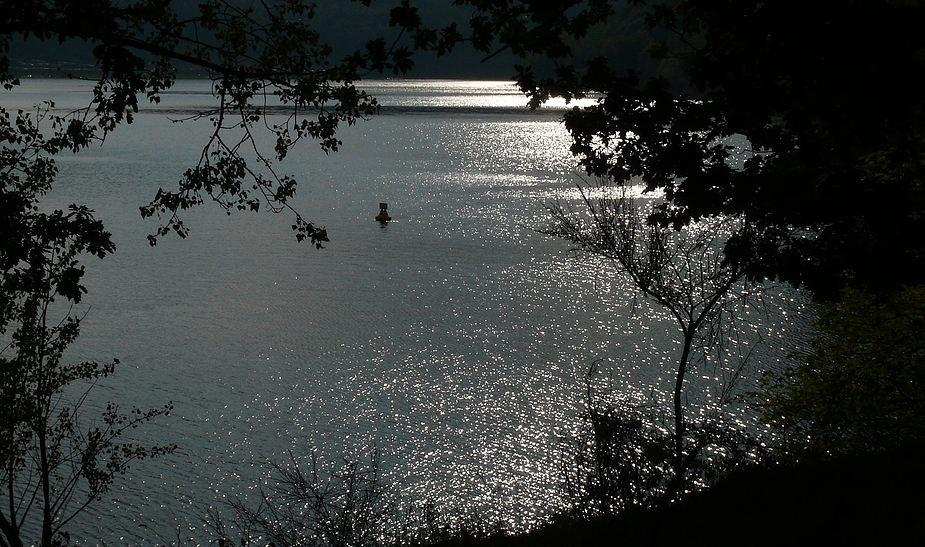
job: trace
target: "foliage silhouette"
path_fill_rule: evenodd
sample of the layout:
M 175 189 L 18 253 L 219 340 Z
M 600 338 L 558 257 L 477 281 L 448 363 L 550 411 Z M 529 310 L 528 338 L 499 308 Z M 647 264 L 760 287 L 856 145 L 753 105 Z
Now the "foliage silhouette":
M 894 293 L 887 298 L 879 298 L 864 291 L 848 290 L 841 300 L 823 307 L 817 326 L 821 333 L 810 348 L 801 352 L 799 365 L 765 377 L 762 383 L 763 391 L 753 395 L 754 405 L 763 412 L 766 420 L 779 428 L 786 436 L 787 442 L 784 447 L 791 457 L 809 456 L 814 458 L 890 449 L 917 443 L 925 431 L 925 342 L 925 288 L 916 285 Z
M 124 473 L 133 461 L 169 453 L 174 446 L 138 446 L 124 436 L 133 428 L 169 412 L 171 405 L 152 410 L 133 409 L 126 414 L 111 402 L 96 421 L 83 418 L 85 402 L 95 383 L 113 372 L 118 361 L 106 364 L 87 362 L 70 364 L 63 361 L 64 352 L 79 334 L 81 318 L 73 313 L 72 306 L 80 302 L 86 290 L 81 283 L 84 270 L 78 259 L 85 254 L 101 257 L 115 250 L 109 234 L 88 208 L 74 205 L 67 211 L 44 212 L 39 204 L 52 185 L 57 170 L 49 156 L 64 150 L 77 150 L 88 143 L 91 135 L 84 124 L 49 114 L 50 104 L 31 114 L 20 111 L 14 116 L 0 109 L 0 194 L 5 225 L 0 253 L 0 335 L 4 335 L 0 358 L 0 515 L 0 545 L 15 547 L 32 544 L 44 547 L 68 542 L 67 524 L 106 491 L 116 476 Z
M 611 388 L 602 393 L 594 385 L 601 373 L 600 362 L 594 362 L 585 377 L 585 431 L 574 439 L 574 446 L 569 452 L 575 456 L 566 460 L 564 476 L 566 498 L 570 504 L 568 516 L 586 520 L 603 515 L 615 515 L 635 509 L 652 507 L 663 495 L 670 479 L 673 444 L 670 433 L 660 426 L 660 404 L 633 400 L 624 395 L 612 401 Z
M 523 58 L 516 81 L 538 107 L 551 96 L 595 98 L 594 106 L 569 110 L 564 121 L 572 136 L 572 150 L 587 173 L 627 184 L 641 183 L 647 192 L 665 196 L 663 203 L 648 216 L 650 222 L 679 229 L 713 217 L 732 216 L 748 224 L 724 242 L 724 260 L 751 280 L 777 279 L 808 289 L 820 300 L 838 300 L 858 289 L 889 302 L 911 297 L 906 288 L 923 284 L 925 268 L 925 202 L 925 103 L 916 78 L 923 70 L 925 43 L 919 30 L 925 21 L 925 2 L 882 0 L 800 2 L 792 0 L 661 1 L 569 0 L 550 6 L 524 1 L 461 0 L 475 9 L 470 25 L 473 43 L 487 54 L 509 49 Z M 807 359 L 823 368 L 817 372 L 808 365 L 793 371 L 789 388 L 784 377 L 766 384 L 777 407 L 765 407 L 769 417 L 782 424 L 801 420 L 796 430 L 814 431 L 815 447 L 876 446 L 870 439 L 899 433 L 887 417 L 918 409 L 914 394 L 906 410 L 891 409 L 884 386 L 916 369 L 921 335 L 915 327 L 892 339 L 871 326 L 859 337 L 852 307 L 862 304 L 851 295 L 843 310 L 830 309 L 824 323 L 827 331 Z M 650 66 L 628 71 L 606 56 L 582 56 L 596 45 L 595 27 L 627 18 L 627 10 L 644 13 L 652 34 L 651 56 L 672 69 L 659 73 Z M 849 391 L 874 397 L 850 412 L 836 396 L 852 382 L 863 382 Z M 817 406 L 811 393 L 832 400 Z M 864 353 L 869 370 L 858 366 Z M 871 306 L 874 318 L 884 314 Z M 791 421 L 784 407 L 796 413 Z
M 500 523 L 488 521 L 479 515 L 468 514 L 462 515 L 440 512 L 433 500 L 414 500 L 409 504 L 402 503 L 393 485 L 386 483 L 381 474 L 378 450 L 372 450 L 368 460 L 344 457 L 337 461 L 322 459 L 315 450 L 305 459 L 296 458 L 291 452 L 287 463 L 271 462 L 272 472 L 260 486 L 258 499 L 235 497 L 220 507 L 210 507 L 204 518 L 207 531 L 211 534 L 210 542 L 228 546 L 236 545 L 319 546 L 368 547 L 391 545 L 427 545 L 456 541 L 476 541 L 506 535 Z
M 207 524 L 220 545 L 274 544 L 281 547 L 300 546 L 362 547 L 379 544 L 385 531 L 386 519 L 389 508 L 384 485 L 379 474 L 377 455 L 364 465 L 357 461 L 344 460 L 340 466 L 324 466 L 313 452 L 308 466 L 300 464 L 291 453 L 289 464 L 273 464 L 274 473 L 260 492 L 260 499 L 255 506 L 239 498 L 227 502 L 233 514 L 229 520 L 224 517 L 220 508 L 214 508 L 209 512 Z
M 81 41 L 91 45 L 98 72 L 89 105 L 64 115 L 52 115 L 53 104 L 38 106 L 35 113 L 0 111 L 0 212 L 5 226 L 0 234 L 0 332 L 3 336 L 2 373 L 2 497 L 0 545 L 21 546 L 33 531 L 42 547 L 67 541 L 65 526 L 136 460 L 171 452 L 172 446 L 140 447 L 122 439 L 130 429 L 168 412 L 171 407 L 146 411 L 135 409 L 124 415 L 114 405 L 105 410 L 99 424 L 86 424 L 79 415 L 90 386 L 113 371 L 115 363 L 64 364 L 62 354 L 79 333 L 80 318 L 67 305 L 82 302 L 83 256 L 103 257 L 116 249 L 110 236 L 88 206 L 75 204 L 66 211 L 45 212 L 44 197 L 54 186 L 58 172 L 53 156 L 66 151 L 76 153 L 94 143 L 101 143 L 140 110 L 139 95 L 154 103 L 175 83 L 178 65 L 196 66 L 209 74 L 215 106 L 193 118 L 211 120 L 213 129 L 203 146 L 197 164 L 186 171 L 175 190 L 159 190 L 148 205 L 141 207 L 142 217 L 158 217 L 163 222 L 149 238 L 151 244 L 170 232 L 186 237 L 182 212 L 211 199 L 229 213 L 235 210 L 291 211 L 296 239 L 320 247 L 328 235 L 290 207 L 298 183 L 294 178 L 277 174 L 275 165 L 303 140 L 315 140 L 326 153 L 338 150 L 337 130 L 378 112 L 378 102 L 354 85 L 360 77 L 371 72 L 402 74 L 412 66 L 411 53 L 432 37 L 409 31 L 404 45 L 405 28 L 416 23 L 416 10 L 406 3 L 390 11 L 398 39 L 371 39 L 364 49 L 338 61 L 312 24 L 315 5 L 301 0 L 242 3 L 229 0 L 206 0 L 195 6 L 169 0 L 24 0 L 3 2 L 0 11 L 0 82 L 7 91 L 20 85 L 8 58 L 12 42 L 27 39 L 60 44 Z M 271 134 L 276 144 L 267 152 L 256 145 L 255 133 L 261 126 Z M 58 324 L 51 319 L 59 313 L 64 319 Z
M 155 103 L 176 81 L 178 64 L 205 70 L 211 79 L 215 106 L 193 118 L 210 120 L 214 129 L 204 144 L 197 164 L 186 171 L 175 190 L 160 189 L 149 204 L 140 208 L 143 217 L 159 217 L 163 222 L 149 238 L 151 243 L 171 232 L 183 237 L 189 234 L 181 213 L 210 199 L 227 211 L 268 209 L 293 213 L 295 237 L 319 247 L 327 240 L 327 232 L 301 217 L 289 204 L 297 189 L 297 179 L 276 173 L 275 162 L 282 161 L 301 140 L 315 140 L 326 153 L 338 150 L 337 129 L 378 113 L 379 102 L 355 85 L 358 79 L 371 73 L 403 74 L 413 66 L 412 55 L 415 48 L 437 47 L 441 37 L 422 34 L 412 28 L 420 19 L 415 8 L 405 3 L 390 10 L 390 23 L 397 28 L 394 42 L 379 38 L 369 40 L 364 49 L 342 59 L 332 59 L 333 51 L 312 24 L 316 6 L 303 0 L 278 0 L 248 4 L 225 0 L 206 0 L 191 12 L 186 5 L 168 0 L 135 0 L 128 2 L 105 0 L 53 2 L 49 0 L 6 2 L 0 18 L 0 82 L 9 90 L 20 82 L 10 71 L 9 50 L 14 38 L 47 41 L 81 40 L 90 44 L 99 70 L 91 104 L 72 116 L 99 141 L 123 123 L 131 123 L 139 108 L 139 95 Z M 276 141 L 271 151 L 256 145 L 254 132 L 263 127 Z
M 626 516 L 663 507 L 673 483 L 674 437 L 671 431 L 671 420 L 658 400 L 632 396 L 607 385 L 601 386 L 601 362 L 595 362 L 589 370 L 586 379 L 584 430 L 575 438 L 568 453 L 574 456 L 565 462 L 565 494 L 570 507 L 565 519 L 580 522 L 589 522 L 602 517 Z M 724 420 L 719 412 L 690 420 L 687 434 L 700 450 L 689 460 L 685 490 L 692 491 L 711 486 L 743 467 L 762 462 L 767 455 L 756 436 L 732 420 Z
M 648 208 L 631 197 L 627 187 L 611 187 L 603 181 L 598 189 L 579 186 L 583 200 L 583 211 L 574 211 L 560 203 L 548 205 L 553 224 L 541 232 L 570 241 L 577 251 L 602 258 L 637 290 L 664 311 L 673 321 L 678 330 L 680 351 L 674 371 L 671 408 L 672 478 L 665 491 L 665 499 L 672 500 L 685 488 L 687 471 L 710 442 L 710 434 L 703 438 L 699 433 L 716 429 L 705 422 L 692 428 L 685 402 L 686 383 L 692 368 L 712 361 L 722 367 L 730 366 L 725 379 L 719 379 L 720 395 L 710 403 L 719 408 L 729 402 L 735 383 L 748 356 L 740 355 L 741 361 L 726 366 L 728 340 L 736 334 L 736 323 L 730 309 L 735 302 L 747 301 L 750 291 L 743 268 L 723 260 L 722 242 L 750 228 L 743 221 L 727 218 L 704 219 L 679 230 L 646 221 Z M 599 194 L 592 198 L 591 191 Z
M 536 107 L 551 96 L 598 98 L 592 107 L 571 109 L 564 121 L 573 138 L 572 149 L 588 173 L 624 182 L 640 178 L 648 191 L 664 191 L 666 202 L 650 216 L 661 224 L 679 226 L 717 215 L 743 216 L 754 228 L 726 242 L 726 257 L 755 279 L 775 278 L 811 288 L 819 297 L 834 298 L 847 281 L 877 293 L 921 281 L 925 256 L 922 239 L 906 237 L 923 231 L 925 143 L 923 139 L 923 100 L 916 77 L 923 69 L 925 43 L 919 30 L 925 20 L 925 3 L 884 0 L 802 2 L 745 0 L 652 2 L 604 0 L 569 0 L 550 6 L 523 1 L 461 0 L 475 9 L 470 25 L 473 44 L 487 53 L 507 48 L 524 58 L 516 78 Z M 627 10 L 642 11 L 653 32 L 651 54 L 682 69 L 659 75 L 621 72 L 608 58 L 580 59 L 575 53 L 594 48 L 582 40 L 597 39 L 593 25 L 610 24 L 617 17 L 628 18 Z M 727 139 L 735 135 L 745 139 L 749 152 L 737 158 Z

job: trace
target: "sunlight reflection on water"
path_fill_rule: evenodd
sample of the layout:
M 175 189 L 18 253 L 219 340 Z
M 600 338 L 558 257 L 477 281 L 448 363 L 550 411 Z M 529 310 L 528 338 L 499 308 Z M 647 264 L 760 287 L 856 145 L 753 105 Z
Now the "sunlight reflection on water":
M 100 401 L 112 398 L 147 407 L 174 400 L 176 412 L 139 435 L 178 443 L 178 455 L 136 466 L 114 492 L 115 503 L 96 505 L 82 524 L 85 535 L 110 544 L 174 540 L 178 530 L 204 541 L 197 519 L 207 505 L 229 496 L 252 493 L 272 462 L 318 450 L 323 457 L 368 456 L 375 446 L 384 459 L 384 473 L 408 501 L 434 500 L 446 512 L 476 512 L 513 530 L 532 526 L 560 509 L 562 439 L 572 434 L 583 406 L 581 380 L 592 360 L 604 359 L 616 388 L 664 397 L 675 346 L 669 322 L 598 262 L 570 258 L 565 245 L 532 231 L 543 224 L 543 203 L 555 199 L 578 203 L 574 160 L 568 155 L 568 136 L 554 112 L 527 113 L 522 98 L 507 82 L 385 81 L 370 85 L 386 104 L 409 108 L 343 130 L 344 149 L 328 157 L 310 145 L 282 166 L 304 180 L 295 207 L 330 231 L 332 242 L 319 253 L 293 243 L 288 217 L 235 215 L 228 219 L 213 208 L 189 214 L 192 237 L 148 247 L 144 237 L 154 227 L 137 219 L 137 208 L 160 186 L 169 187 L 195 159 L 209 125 L 171 124 L 158 109 L 143 111 L 133 127 L 122 128 L 103 148 L 61 159 L 62 179 L 51 200 L 87 202 L 114 233 L 120 251 L 103 261 L 88 263 L 89 314 L 74 356 L 103 359 L 114 354 L 125 364 L 100 389 Z M 184 112 L 208 101 L 201 82 L 182 82 L 162 107 Z M 767 339 L 778 340 L 793 327 L 791 320 L 755 318 Z M 42 82 L 35 95 L 50 92 L 73 102 L 71 85 Z M 380 201 L 388 202 L 395 222 L 381 228 L 372 218 Z M 774 367 L 788 350 L 779 343 L 767 353 Z M 713 372 L 697 371 L 708 386 Z

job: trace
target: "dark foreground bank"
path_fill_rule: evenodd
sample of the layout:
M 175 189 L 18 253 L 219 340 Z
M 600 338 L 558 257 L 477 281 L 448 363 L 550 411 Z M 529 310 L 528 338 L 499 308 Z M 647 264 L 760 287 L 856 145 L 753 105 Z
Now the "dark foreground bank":
M 588 523 L 556 524 L 523 536 L 479 540 L 459 539 L 444 543 L 444 547 L 480 546 L 485 547 L 626 545 L 631 546 L 659 546 L 830 545 L 925 545 L 925 445 L 879 455 L 845 458 L 833 462 L 743 471 L 723 481 L 708 491 L 699 493 L 669 508 Z

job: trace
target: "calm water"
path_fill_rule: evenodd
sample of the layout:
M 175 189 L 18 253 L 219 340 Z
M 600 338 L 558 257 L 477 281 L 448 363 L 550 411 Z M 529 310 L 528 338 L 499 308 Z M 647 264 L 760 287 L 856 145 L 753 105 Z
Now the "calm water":
M 640 302 L 604 267 L 570 257 L 564 244 L 531 231 L 543 225 L 545 200 L 574 197 L 574 165 L 557 109 L 530 114 L 513 86 L 499 82 L 385 81 L 368 87 L 386 105 L 381 116 L 342 131 L 343 150 L 328 157 L 307 143 L 279 169 L 301 178 L 297 208 L 309 219 L 327 227 L 332 241 L 322 252 L 294 242 L 286 215 L 226 215 L 211 205 L 188 216 L 192 234 L 187 240 L 165 238 L 153 249 L 144 240 L 155 224 L 139 219 L 138 210 L 160 186 L 170 187 L 197 157 L 210 125 L 170 122 L 209 102 L 206 83 L 182 81 L 157 109 L 146 109 L 101 147 L 61 160 L 60 183 L 50 203 L 88 203 L 114 232 L 118 253 L 88 264 L 89 311 L 74 358 L 120 359 L 123 365 L 97 392 L 98 399 L 152 407 L 173 400 L 176 411 L 141 434 L 180 446 L 175 456 L 137 465 L 76 527 L 85 543 L 128 544 L 173 541 L 178 536 L 205 539 L 197 519 L 207 505 L 253 490 L 272 462 L 317 451 L 322 458 L 366 457 L 377 447 L 387 479 L 406 500 L 432 500 L 443 512 L 473 512 L 512 528 L 527 528 L 558 510 L 562 439 L 575 429 L 582 406 L 582 378 L 593 359 L 604 359 L 620 387 L 659 394 L 668 389 L 673 345 L 662 317 Z M 52 97 L 60 107 L 80 105 L 85 85 L 64 81 L 29 81 L 20 90 L 0 96 L 9 108 Z M 789 321 L 777 316 L 762 327 L 773 365 Z M 382 227 L 372 219 L 384 201 L 395 221 Z

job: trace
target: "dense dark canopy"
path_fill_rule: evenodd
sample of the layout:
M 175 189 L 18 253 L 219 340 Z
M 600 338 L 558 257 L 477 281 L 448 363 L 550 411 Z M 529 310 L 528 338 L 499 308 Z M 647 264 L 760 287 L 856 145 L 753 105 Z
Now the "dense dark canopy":
M 465 0 L 480 11 L 472 22 L 485 52 L 508 46 L 528 61 L 519 70 L 519 84 L 539 101 L 551 95 L 600 94 L 597 106 L 568 113 L 566 123 L 574 138 L 573 149 L 589 172 L 619 183 L 640 180 L 651 190 L 665 190 L 670 202 L 657 220 L 679 224 L 714 214 L 745 215 L 752 227 L 729 243 L 728 258 L 747 265 L 752 275 L 806 284 L 824 297 L 848 282 L 879 290 L 921 280 L 925 268 L 923 183 L 925 179 L 925 142 L 923 136 L 925 105 L 919 82 L 925 60 L 925 9 L 919 1 L 881 0 L 832 1 L 682 0 L 670 2 L 564 1 L 551 10 L 547 3 Z M 607 57 L 588 58 L 589 46 L 582 41 L 601 25 L 617 26 L 638 16 L 642 10 L 652 31 L 654 59 L 663 62 L 661 74 L 628 73 Z M 743 134 L 750 145 L 744 162 L 733 160 L 728 138 Z M 545 62 L 529 63 L 538 54 Z

